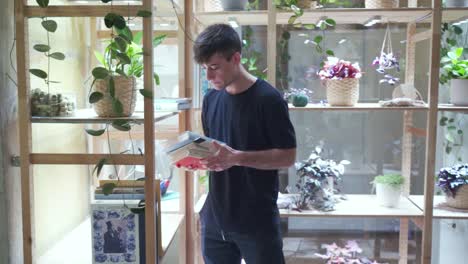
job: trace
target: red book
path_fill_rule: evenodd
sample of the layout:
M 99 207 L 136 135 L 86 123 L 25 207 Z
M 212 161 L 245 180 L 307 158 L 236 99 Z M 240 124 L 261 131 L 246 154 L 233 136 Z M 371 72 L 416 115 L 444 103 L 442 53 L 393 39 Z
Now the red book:
M 175 162 L 175 166 L 179 168 L 183 167 L 191 170 L 197 170 L 202 169 L 200 170 L 205 170 L 207 169 L 204 164 L 201 163 L 201 158 L 200 158 L 189 156 L 186 157 L 181 159 Z

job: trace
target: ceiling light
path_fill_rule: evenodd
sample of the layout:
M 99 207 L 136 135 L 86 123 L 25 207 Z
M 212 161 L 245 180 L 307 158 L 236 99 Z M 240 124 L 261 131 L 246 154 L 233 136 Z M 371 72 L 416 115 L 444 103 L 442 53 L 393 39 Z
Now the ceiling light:
M 372 17 L 366 21 L 365 21 L 363 25 L 367 27 L 370 27 L 376 24 L 377 23 L 382 21 L 382 20 L 381 16 L 374 16 Z
M 342 44 L 348 40 L 345 38 L 341 39 L 338 43 L 338 44 Z
M 308 44 L 310 41 L 311 40 L 307 39 L 304 41 L 304 44 Z

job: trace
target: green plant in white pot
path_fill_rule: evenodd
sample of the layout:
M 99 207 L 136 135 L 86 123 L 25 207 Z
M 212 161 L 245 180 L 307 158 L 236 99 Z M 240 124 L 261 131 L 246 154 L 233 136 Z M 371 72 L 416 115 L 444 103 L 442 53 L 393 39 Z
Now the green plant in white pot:
M 386 174 L 380 175 L 375 177 L 372 183 L 376 189 L 377 200 L 378 204 L 387 207 L 398 207 L 401 192 L 401 188 L 404 182 L 404 178 L 398 174 Z
M 451 98 L 451 104 L 457 105 L 468 106 L 468 60 L 462 58 L 464 47 L 456 47 L 447 53 L 447 56 L 442 57 L 441 61 L 443 72 L 441 76 L 441 79 L 446 81 L 451 80 L 451 88 L 450 92 Z

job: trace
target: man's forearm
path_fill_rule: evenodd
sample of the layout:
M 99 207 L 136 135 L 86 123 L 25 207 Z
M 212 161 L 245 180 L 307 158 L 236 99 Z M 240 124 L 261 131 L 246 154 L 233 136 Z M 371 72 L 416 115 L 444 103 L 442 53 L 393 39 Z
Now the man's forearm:
M 289 167 L 294 164 L 296 155 L 296 148 L 290 149 L 273 149 L 261 151 L 236 151 L 236 165 L 241 166 L 250 167 L 258 169 L 269 170 Z

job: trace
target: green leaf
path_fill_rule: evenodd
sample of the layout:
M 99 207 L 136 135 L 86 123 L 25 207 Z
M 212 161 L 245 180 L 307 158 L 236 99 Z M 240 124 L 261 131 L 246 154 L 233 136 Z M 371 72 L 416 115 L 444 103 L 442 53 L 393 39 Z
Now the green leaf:
M 141 45 L 142 38 L 143 34 L 142 31 L 138 31 L 133 37 L 133 42 L 137 44 Z
M 153 74 L 153 75 L 155 83 L 157 84 L 155 85 L 160 85 L 160 79 L 158 74 L 156 73 Z
M 44 20 L 46 21 L 42 21 L 41 23 L 44 29 L 45 29 L 49 32 L 55 32 L 57 28 L 57 23 L 53 20 Z
M 111 77 L 109 79 L 109 88 L 108 86 L 110 95 L 113 99 L 115 96 L 115 84 L 114 79 L 115 78 Z
M 43 44 L 37 44 L 32 47 L 37 51 L 42 52 L 48 52 L 50 50 L 50 46 Z
M 455 51 L 455 55 L 456 53 L 457 58 L 461 57 L 461 56 L 463 52 L 463 47 L 459 47 L 461 48 L 457 48 Z
M 100 63 L 104 66 L 107 67 L 107 64 L 103 55 L 103 54 L 97 51 L 94 51 L 94 54 L 96 58 L 99 62 Z
M 463 32 L 462 28 L 456 25 L 453 25 L 452 27 L 455 33 L 455 34 L 459 35 L 463 33 Z
M 314 24 L 304 24 L 304 26 L 303 24 L 304 28 L 311 30 L 316 28 L 316 25 Z
M 455 52 L 451 51 L 450 50 L 447 54 L 447 55 L 450 59 L 455 60 L 459 58 L 457 57 Z
M 167 36 L 166 34 L 162 34 L 160 35 L 155 37 L 152 42 L 153 46 L 153 48 L 161 44 Z
M 116 185 L 115 183 L 107 183 L 102 186 L 102 188 L 103 194 L 106 195 L 112 194 L 114 189 L 115 189 Z
M 114 112 L 120 115 L 123 113 L 123 105 L 119 99 L 113 98 L 112 101 L 112 108 Z
M 126 40 L 128 40 L 128 42 L 130 42 L 134 40 L 133 35 L 130 29 L 127 26 L 122 29 L 120 29 L 116 28 L 116 30 L 119 36 L 120 35 L 124 35 Z M 138 44 L 141 44 L 137 42 L 135 42 Z
M 140 10 L 137 12 L 137 16 L 140 17 L 151 17 L 152 13 L 151 11 L 144 10 Z
M 117 73 L 122 76 L 123 76 L 127 77 L 126 73 L 122 70 L 121 69 L 117 69 L 116 72 Z
M 105 129 L 95 130 L 89 129 L 85 129 L 86 133 L 92 136 L 98 136 L 102 135 L 105 131 Z
M 102 3 L 107 3 L 113 1 L 111 0 L 101 0 Z
M 102 67 L 95 67 L 92 71 L 92 75 L 97 79 L 104 79 L 109 75 L 109 71 L 106 68 Z
M 56 52 L 49 54 L 49 57 L 53 58 L 57 60 L 63 60 L 65 59 L 65 55 L 63 53 L 59 52 Z
M 153 94 L 152 91 L 144 89 L 139 89 L 140 94 L 142 95 L 146 98 L 152 99 L 153 98 Z
M 461 135 L 462 133 L 463 135 L 463 131 L 459 129 L 457 132 L 457 134 Z
M 446 154 L 450 154 L 450 153 L 452 149 L 452 147 L 448 146 L 446 146 L 445 149 Z
M 36 2 L 37 2 L 39 6 L 43 8 L 48 7 L 49 3 L 49 0 L 36 0 Z
M 327 24 L 325 23 L 320 23 L 320 28 L 321 30 L 325 30 L 327 28 Z
M 445 126 L 447 121 L 448 121 L 448 118 L 444 116 L 439 120 L 439 125 L 441 126 Z
M 246 58 L 242 58 L 241 60 L 241 64 L 243 64 L 247 63 L 248 59 Z
M 302 28 L 302 23 L 300 22 L 296 23 L 295 24 L 294 22 L 293 27 L 298 28 Z
M 94 92 L 90 94 L 89 99 L 89 103 L 92 104 L 97 102 L 103 98 L 105 96 L 100 92 Z
M 313 40 L 316 44 L 318 44 L 322 41 L 323 37 L 321 35 L 317 35 Z
M 48 75 L 47 74 L 47 73 L 42 70 L 38 69 L 30 69 L 29 72 L 34 75 L 42 79 L 46 79 Z
M 288 24 L 294 24 L 294 23 L 297 18 L 297 17 L 298 16 L 295 15 L 291 16 L 288 20 Z
M 120 15 L 117 15 L 114 19 L 114 26 L 118 29 L 122 29 L 126 28 L 126 22 L 124 17 Z
M 336 25 L 336 21 L 330 18 L 327 18 L 325 21 L 326 24 L 330 26 L 335 26 Z
M 119 36 L 118 36 L 114 38 L 114 40 L 118 48 L 121 52 L 125 52 L 127 48 L 127 41 L 123 38 Z
M 455 140 L 452 134 L 450 133 L 446 133 L 445 135 L 445 139 L 450 142 L 453 143 L 455 142 Z
M 93 174 L 97 171 L 96 177 L 99 177 L 101 171 L 105 163 L 107 163 L 107 159 L 105 158 L 103 158 L 98 161 L 98 162 L 95 166 L 93 170 Z
M 286 40 L 289 40 L 291 36 L 290 32 L 286 31 L 282 33 L 282 38 Z
M 105 17 L 104 18 L 104 22 L 106 27 L 108 28 L 112 28 L 114 26 L 114 22 L 116 18 L 118 15 L 114 13 L 107 13 Z
M 457 128 L 454 126 L 449 126 L 448 125 L 447 130 L 454 130 Z
M 448 121 L 450 123 L 452 123 L 456 120 L 454 118 L 450 118 Z
M 452 60 L 448 57 L 443 57 L 440 62 L 442 63 L 446 63 L 451 61 Z
M 127 120 L 116 120 L 114 121 L 113 121 L 111 125 L 116 129 L 120 131 L 124 131 L 124 132 L 132 130 L 131 129 L 131 127 Z
M 116 56 L 122 64 L 129 64 L 131 63 L 131 59 L 124 53 L 117 53 Z
M 334 52 L 331 50 L 326 50 L 326 54 L 331 56 L 335 56 Z

